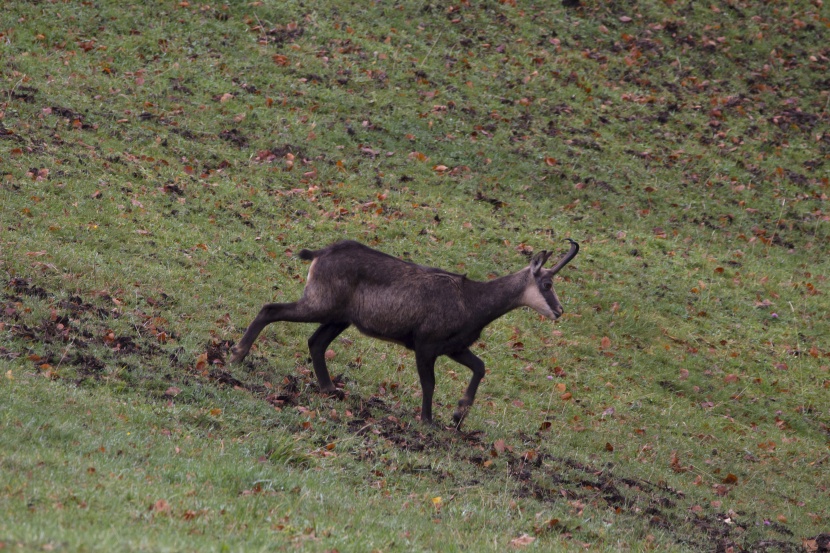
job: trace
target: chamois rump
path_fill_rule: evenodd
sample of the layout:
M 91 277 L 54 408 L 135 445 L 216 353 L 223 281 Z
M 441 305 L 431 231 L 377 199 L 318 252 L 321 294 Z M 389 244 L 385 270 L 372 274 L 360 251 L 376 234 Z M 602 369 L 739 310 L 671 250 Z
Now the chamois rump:
M 564 310 L 553 288 L 553 276 L 577 255 L 580 246 L 569 238 L 570 249 L 551 270 L 542 268 L 553 252 L 542 251 L 533 256 L 529 266 L 509 275 L 486 282 L 471 280 L 462 275 L 403 261 L 354 241 L 344 240 L 315 251 L 304 249 L 297 254 L 302 259 L 311 261 L 306 285 L 301 298 L 294 303 L 271 303 L 264 305 L 232 351 L 231 363 L 242 361 L 265 326 L 276 321 L 315 323 L 321 324 L 307 342 L 321 393 L 339 394 L 326 367 L 325 352 L 330 343 L 350 325 L 369 336 L 397 343 L 415 352 L 416 364 L 422 390 L 421 421 L 432 423 L 432 401 L 435 384 L 434 365 L 438 356 L 445 355 L 470 369 L 473 375 L 453 417 L 454 425 L 459 428 L 474 401 L 479 384 L 485 374 L 484 362 L 469 349 L 489 323 L 515 308 L 526 306 L 553 320 L 560 317 Z

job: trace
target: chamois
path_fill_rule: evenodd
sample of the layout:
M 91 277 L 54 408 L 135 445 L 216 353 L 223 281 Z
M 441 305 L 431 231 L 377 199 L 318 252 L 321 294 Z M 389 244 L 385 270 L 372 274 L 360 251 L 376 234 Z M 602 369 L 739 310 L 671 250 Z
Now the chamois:
M 569 238 L 570 249 L 552 269 L 542 269 L 552 252 L 542 251 L 534 255 L 529 265 L 518 272 L 486 282 L 471 280 L 462 275 L 403 261 L 354 241 L 344 240 L 315 251 L 304 249 L 297 255 L 311 263 L 302 297 L 295 303 L 271 303 L 264 305 L 232 351 L 231 363 L 242 361 L 265 326 L 276 321 L 316 323 L 321 324 L 307 342 L 321 393 L 339 394 L 330 377 L 325 360 L 326 347 L 351 324 L 368 336 L 397 343 L 415 352 L 416 364 L 422 390 L 421 421 L 432 423 L 432 402 L 435 383 L 434 366 L 437 357 L 445 355 L 472 370 L 472 378 L 453 415 L 454 426 L 459 427 L 474 401 L 479 384 L 485 374 L 484 362 L 469 349 L 489 323 L 515 308 L 526 306 L 553 320 L 559 318 L 564 310 L 552 286 L 553 276 L 576 256 L 580 246 Z

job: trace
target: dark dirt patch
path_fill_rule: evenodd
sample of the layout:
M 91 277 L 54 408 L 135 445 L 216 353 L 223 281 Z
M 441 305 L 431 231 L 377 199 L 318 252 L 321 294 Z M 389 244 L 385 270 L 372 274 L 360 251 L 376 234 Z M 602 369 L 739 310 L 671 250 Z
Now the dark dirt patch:
M 149 359 L 163 353 L 154 335 L 132 334 L 117 335 L 105 326 L 105 322 L 119 317 L 119 310 L 110 310 L 76 295 L 55 302 L 55 295 L 23 278 L 13 278 L 8 283 L 6 289 L 14 293 L 4 295 L 9 301 L 0 303 L 0 321 L 13 338 L 20 340 L 18 344 L 11 343 L 3 351 L 5 356 L 12 358 L 27 356 L 39 367 L 48 364 L 58 367 L 73 367 L 77 375 L 76 383 L 100 379 L 111 357 L 133 354 L 139 354 Z M 54 302 L 49 306 L 49 314 L 35 320 L 24 307 L 25 296 Z M 59 343 L 62 355 L 35 353 L 35 345 Z M 108 296 L 103 296 L 96 301 L 109 302 L 113 300 Z
M 234 128 L 229 130 L 224 130 L 219 133 L 219 136 L 221 139 L 231 143 L 240 148 L 244 147 L 248 144 L 248 140 L 246 136 L 241 133 L 238 129 Z
M 212 341 L 207 344 L 206 351 L 208 364 L 213 365 L 219 364 L 220 365 L 224 365 L 228 354 L 233 344 L 233 342 L 226 340 L 222 341 Z
M 295 24 L 283 26 L 284 25 L 279 25 L 264 32 L 264 40 L 268 43 L 278 46 L 280 46 L 289 41 L 293 41 L 304 34 L 304 28 Z
M 69 363 L 77 368 L 79 379 L 79 383 L 89 378 L 96 380 L 100 380 L 101 376 L 106 369 L 106 365 L 103 361 L 92 355 L 86 354 L 76 353 Z
M 84 116 L 82 114 L 72 109 L 60 106 L 51 106 L 51 114 L 56 116 L 63 117 L 71 119 L 80 119 Z
M 78 296 L 71 296 L 69 299 L 58 301 L 58 307 L 67 311 L 75 315 L 91 313 L 101 319 L 106 319 L 117 315 L 117 314 L 99 306 L 95 306 L 86 302 Z
M 300 388 L 298 379 L 292 375 L 287 375 L 283 380 L 281 388 L 266 396 L 265 400 L 276 406 L 292 405 L 297 405 Z
M 280 147 L 275 147 L 270 149 L 270 153 L 278 159 L 282 159 L 286 154 L 290 153 L 300 158 L 304 158 L 303 151 L 300 147 L 289 144 L 285 144 Z
M 41 287 L 32 285 L 29 280 L 21 278 L 12 278 L 6 286 L 17 294 L 44 299 L 48 297 L 46 290 Z
M 214 369 L 209 372 L 209 378 L 214 381 L 222 384 L 240 388 L 246 388 L 245 384 L 241 381 L 237 379 L 229 373 L 220 369 Z
M 813 551 L 816 553 L 830 553 L 830 533 L 823 533 L 816 536 L 804 540 L 804 549 L 807 551 Z M 815 543 L 815 549 L 812 548 Z
M 106 340 L 108 346 L 115 352 L 126 354 L 136 353 L 136 352 L 140 351 L 140 347 L 135 341 L 133 337 L 128 335 L 122 335 L 110 340 Z

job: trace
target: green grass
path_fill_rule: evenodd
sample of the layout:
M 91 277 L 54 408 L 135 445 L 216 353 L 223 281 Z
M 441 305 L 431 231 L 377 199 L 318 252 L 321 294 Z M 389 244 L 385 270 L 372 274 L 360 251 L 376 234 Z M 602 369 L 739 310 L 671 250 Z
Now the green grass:
M 124 4 L 101 2 L 9 2 L 0 20 L 0 549 L 205 551 L 301 548 L 320 552 L 541 549 L 794 550 L 829 527 L 830 317 L 828 313 L 828 20 L 820 3 L 583 2 L 579 8 L 518 2 L 371 4 L 357 8 L 341 1 L 213 4 L 167 2 Z M 266 330 L 243 366 L 225 366 L 226 353 L 264 302 L 293 300 L 300 295 L 308 266 L 292 253 L 351 237 L 400 257 L 485 279 L 527 265 L 531 248 L 564 250 L 566 236 L 579 241 L 583 250 L 555 282 L 567 314 L 555 325 L 521 309 L 488 326 L 475 348 L 489 369 L 462 433 L 417 423 L 420 390 L 411 353 L 348 331 L 332 345 L 331 371 L 345 382 L 346 400 L 320 398 L 306 352 L 311 325 L 276 324 Z M 446 425 L 470 375 L 444 358 L 438 364 L 435 416 Z

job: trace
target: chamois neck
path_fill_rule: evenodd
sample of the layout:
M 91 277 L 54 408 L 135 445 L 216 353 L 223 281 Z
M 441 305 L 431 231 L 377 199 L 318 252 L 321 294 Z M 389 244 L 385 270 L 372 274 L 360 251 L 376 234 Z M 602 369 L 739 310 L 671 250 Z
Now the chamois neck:
M 476 299 L 476 308 L 481 312 L 482 316 L 488 323 L 521 306 L 521 299 L 525 288 L 528 268 L 517 272 L 485 282 L 477 282 Z

